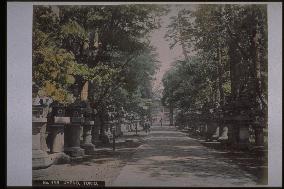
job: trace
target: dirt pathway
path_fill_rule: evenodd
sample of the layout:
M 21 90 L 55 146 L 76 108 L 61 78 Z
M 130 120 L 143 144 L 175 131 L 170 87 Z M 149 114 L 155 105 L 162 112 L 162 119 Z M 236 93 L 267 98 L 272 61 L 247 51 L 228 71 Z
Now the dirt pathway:
M 112 182 L 111 186 L 185 186 L 189 187 L 196 186 L 213 186 L 217 187 L 224 186 L 255 186 L 256 184 L 254 176 L 240 169 L 236 164 L 225 161 L 220 151 L 216 151 L 208 148 L 200 144 L 197 140 L 190 138 L 183 133 L 178 131 L 173 127 L 157 126 L 152 128 L 151 134 L 147 136 L 144 144 L 138 148 L 138 149 L 132 157 L 123 168 L 117 178 Z

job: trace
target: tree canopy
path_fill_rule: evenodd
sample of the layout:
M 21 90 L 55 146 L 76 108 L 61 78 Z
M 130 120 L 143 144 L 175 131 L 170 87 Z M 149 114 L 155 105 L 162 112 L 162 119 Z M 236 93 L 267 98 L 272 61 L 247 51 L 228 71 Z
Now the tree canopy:
M 171 19 L 166 37 L 172 47 L 178 44 L 182 46 L 184 59 L 175 62 L 174 68 L 166 73 L 163 79 L 164 88 L 163 101 L 166 106 L 172 105 L 184 111 L 189 111 L 192 109 L 200 109 L 210 104 L 215 107 L 222 107 L 236 100 L 240 100 L 243 95 L 252 101 L 247 102 L 250 106 L 251 111 L 258 112 L 256 116 L 266 115 L 267 107 L 267 14 L 265 5 L 231 5 L 200 5 L 195 9 L 180 8 L 179 13 Z
M 79 6 L 34 6 L 33 39 L 33 95 L 48 96 L 61 103 L 65 104 L 69 104 L 81 99 L 81 94 L 88 83 L 88 99 L 100 114 L 104 114 L 110 108 L 122 109 L 142 114 L 152 94 L 151 87 L 152 76 L 156 71 L 158 64 L 154 48 L 150 45 L 149 36 L 150 32 L 160 27 L 160 22 L 159 17 L 166 12 L 165 6 L 147 5 L 124 5 L 112 6 L 108 5 L 90 6 Z

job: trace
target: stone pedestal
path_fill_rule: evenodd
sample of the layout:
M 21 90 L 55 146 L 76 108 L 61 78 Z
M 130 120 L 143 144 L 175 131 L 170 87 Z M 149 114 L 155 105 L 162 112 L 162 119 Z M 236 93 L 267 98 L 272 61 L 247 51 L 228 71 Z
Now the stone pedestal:
M 228 126 L 228 140 L 230 144 L 234 146 L 238 144 L 239 140 L 239 126 L 236 124 L 232 124 Z
M 92 127 L 92 132 L 91 130 L 92 136 L 92 143 L 95 144 L 101 143 L 100 142 L 100 130 L 101 122 L 99 117 L 96 117 L 94 123 L 94 125 Z
M 223 141 L 225 140 L 228 140 L 228 127 L 226 126 L 224 126 L 221 134 L 219 138 L 217 139 Z
M 50 134 L 50 152 L 53 153 L 63 152 L 64 150 L 64 125 L 60 125 L 52 124 L 47 126 Z
M 220 136 L 219 135 L 219 130 L 218 125 L 214 122 L 210 122 L 212 123 L 208 123 L 207 125 L 206 140 L 209 141 L 216 139 L 216 135 Z M 215 138 L 212 137 L 214 136 Z
M 249 127 L 246 125 L 240 125 L 239 128 L 239 145 L 242 145 L 239 147 L 247 147 L 249 144 Z
M 44 150 L 44 146 L 46 146 L 45 141 L 46 124 L 47 120 L 46 118 L 39 118 L 37 119 L 33 119 L 32 128 L 32 168 L 35 169 L 45 168 L 51 165 L 52 164 L 52 160 L 51 159 L 48 155 L 46 151 Z
M 92 128 L 92 143 L 95 144 L 100 142 L 100 135 L 99 131 L 100 131 L 99 125 L 94 125 Z
M 84 132 L 83 134 L 83 126 L 81 124 L 80 129 L 80 140 L 81 142 L 80 143 L 82 144 Z
M 228 137 L 230 144 L 234 145 L 232 146 L 238 149 L 245 149 L 249 147 L 249 128 L 247 124 L 235 123 L 237 124 L 232 124 L 229 128 L 228 133 Z
M 127 133 L 128 132 L 130 132 L 130 128 L 131 130 L 130 125 L 131 125 L 128 121 L 126 124 Z
M 92 144 L 92 126 L 94 125 L 94 121 L 89 121 L 84 123 L 86 124 L 83 127 L 83 141 L 81 145 L 82 148 L 85 149 L 85 153 L 87 154 L 93 152 L 95 147 L 96 146 Z
M 103 133 L 101 133 L 100 139 L 102 143 L 106 144 L 110 144 L 112 140 L 113 134 L 112 136 L 111 128 L 110 124 L 106 124 L 105 127 L 106 125 L 106 131 L 105 129 Z
M 121 130 L 122 134 L 126 132 L 127 132 L 127 126 L 124 122 L 121 126 Z
M 81 125 L 79 124 L 69 124 L 65 126 L 64 146 L 64 151 L 66 154 L 72 156 L 70 157 L 74 157 L 83 156 L 84 154 L 84 149 L 80 148 L 80 129 Z
M 206 136 L 207 131 L 208 133 L 208 128 L 207 124 L 204 125 L 203 136 Z
M 129 130 L 131 133 L 134 129 L 133 130 L 134 126 L 134 123 L 131 122 L 129 125 Z
M 206 123 L 204 126 L 204 130 L 205 134 L 204 132 L 205 135 L 208 131 L 208 125 Z
M 211 137 L 212 140 L 217 140 L 219 138 L 220 132 L 220 127 L 215 124 L 214 125 L 213 129 L 214 128 L 213 132 L 214 131 L 212 136 Z
M 50 150 L 47 143 L 47 139 L 48 135 L 47 127 L 46 125 L 46 130 L 44 134 L 43 132 L 40 140 L 42 141 L 40 141 L 41 145 L 41 149 L 46 152 L 49 152 Z
M 111 127 L 109 127 L 105 134 L 109 137 L 108 138 L 112 139 L 113 137 L 113 132 L 111 131 Z
M 263 127 L 257 126 L 259 127 L 255 127 L 255 145 L 258 146 L 264 146 L 264 136 Z
M 115 130 L 116 135 L 115 133 L 116 136 L 121 136 L 122 135 L 122 131 L 121 124 L 120 122 L 116 127 L 116 132 Z
M 135 122 L 134 127 L 135 125 L 135 132 L 137 136 L 138 130 L 138 122 Z
M 213 131 L 211 130 L 215 129 L 211 127 L 213 126 L 209 124 L 207 126 L 206 136 L 206 140 L 211 140 L 211 138 Z

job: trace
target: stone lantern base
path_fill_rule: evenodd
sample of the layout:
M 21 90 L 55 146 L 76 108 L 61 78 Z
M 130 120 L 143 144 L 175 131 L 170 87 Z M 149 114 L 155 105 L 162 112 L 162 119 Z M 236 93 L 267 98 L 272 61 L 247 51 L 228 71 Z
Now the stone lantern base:
M 240 149 L 247 149 L 249 146 L 250 145 L 249 140 L 249 129 L 248 125 L 236 122 L 236 124 L 231 124 L 228 128 L 228 140 L 230 144 L 231 144 L 233 148 Z
M 33 120 L 32 131 L 32 169 L 36 169 L 45 168 L 51 165 L 52 163 L 51 157 L 49 157 L 47 153 L 44 149 L 45 144 L 44 146 L 43 142 L 45 142 L 46 123 L 46 119 L 42 118 L 44 119 Z
M 48 129 L 50 134 L 50 152 L 52 153 L 56 153 L 63 152 L 64 150 L 64 125 L 60 125 L 54 124 L 52 125 L 48 125 Z
M 85 155 L 84 154 L 84 149 L 80 148 L 80 124 L 69 124 L 65 126 L 64 146 L 64 151 L 66 154 L 71 156 L 72 157 L 76 157 Z
M 218 125 L 214 122 L 210 122 L 209 124 L 208 122 L 207 129 L 207 130 L 205 134 L 206 138 L 206 141 L 210 141 L 217 140 L 219 136 L 220 132 L 219 134 L 219 129 Z
M 261 127 L 255 127 L 255 145 L 258 146 L 264 146 L 264 135 L 263 128 Z
M 77 157 L 85 155 L 85 153 L 84 149 L 83 149 L 79 147 L 65 147 L 64 150 L 65 153 L 72 157 Z
M 32 150 L 33 157 L 32 158 L 32 169 L 37 169 L 46 168 L 50 166 L 53 162 L 50 156 L 45 152 L 41 150 Z
M 239 134 L 238 138 L 239 136 L 238 146 L 239 148 L 244 149 L 249 147 L 249 129 L 248 125 L 240 125 L 239 128 Z
M 224 126 L 222 130 L 222 133 L 221 133 L 219 138 L 218 139 L 219 141 L 223 141 L 228 140 L 228 127 L 226 126 Z
M 92 154 L 90 153 L 94 152 L 95 148 L 95 145 L 91 144 L 82 144 L 81 147 L 82 148 L 85 150 L 85 154 Z
M 83 141 L 81 145 L 81 148 L 85 149 L 85 153 L 88 154 L 93 152 L 95 148 L 95 145 L 92 144 L 92 125 L 94 125 L 93 121 L 92 121 L 85 123 L 85 125 L 83 127 Z
M 92 128 L 91 135 L 92 133 L 92 140 L 91 138 L 92 144 L 96 144 L 100 143 L 100 133 L 99 129 L 100 131 L 99 125 L 94 125 Z

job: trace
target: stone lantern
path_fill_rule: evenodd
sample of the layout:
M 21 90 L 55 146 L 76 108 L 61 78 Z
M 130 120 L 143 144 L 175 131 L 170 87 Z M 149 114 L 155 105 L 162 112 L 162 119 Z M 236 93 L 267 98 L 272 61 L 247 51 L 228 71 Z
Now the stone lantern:
M 264 130 L 266 123 L 266 121 L 263 115 L 262 117 L 260 116 L 255 116 L 255 121 L 254 119 L 253 125 L 255 132 L 255 145 L 258 146 L 264 146 Z
M 52 153 L 56 153 L 63 152 L 64 150 L 64 126 L 68 124 L 70 124 L 70 117 L 67 117 L 66 114 L 66 108 L 64 105 L 57 103 L 53 103 L 52 105 L 51 103 L 52 111 L 49 117 L 48 118 L 48 127 L 50 143 L 49 142 L 50 148 L 50 152 Z
M 106 135 L 109 139 L 109 141 L 113 139 L 114 136 L 115 138 L 114 133 L 115 132 L 113 132 L 115 128 L 115 113 L 113 108 L 112 111 L 108 112 L 108 120 L 106 124 L 107 126 L 107 130 Z
M 51 157 L 49 157 L 47 153 L 45 148 L 46 144 L 45 133 L 46 132 L 47 118 L 48 108 L 44 107 L 45 106 L 38 104 L 40 105 L 33 105 L 32 110 L 33 114 L 32 119 L 32 168 L 35 169 L 44 168 L 49 166 L 52 164 Z
M 67 107 L 66 111 L 66 115 L 70 117 L 70 124 L 65 125 L 64 150 L 64 152 L 72 157 L 76 157 L 84 155 L 84 151 L 85 150 L 80 147 L 80 133 L 81 127 L 84 123 L 84 110 L 83 106 L 81 102 L 76 102 Z
M 225 110 L 224 107 L 221 109 L 219 109 L 219 123 L 221 126 L 221 130 L 220 135 L 218 139 L 218 141 L 223 142 L 227 142 L 228 140 L 228 126 L 225 124 L 224 119 L 224 114 Z
M 94 124 L 92 128 L 91 135 L 92 133 L 92 144 L 99 144 L 100 142 L 100 127 L 102 123 L 101 124 L 101 120 L 100 118 L 97 114 L 97 110 L 95 108 L 94 110 Z
M 96 145 L 92 144 L 92 128 L 94 125 L 94 115 L 95 113 L 93 109 L 91 108 L 89 103 L 87 102 L 86 102 L 85 117 L 83 125 L 83 141 L 81 145 L 82 148 L 85 149 L 85 153 L 90 153 L 94 151 L 95 146 Z
M 220 133 L 217 116 L 216 114 L 216 110 L 214 105 L 208 105 L 203 109 L 208 109 L 208 111 L 203 111 L 203 119 L 206 126 L 206 141 L 210 141 L 217 140 L 220 134 Z
M 249 125 L 252 124 L 253 117 L 251 113 L 252 113 L 250 109 L 251 104 L 249 99 L 245 96 L 240 96 L 240 98 L 235 100 L 232 100 L 230 104 L 225 108 L 224 116 L 225 124 L 229 125 L 228 132 L 228 139 L 230 143 L 234 145 L 238 148 L 247 148 L 249 145 Z

